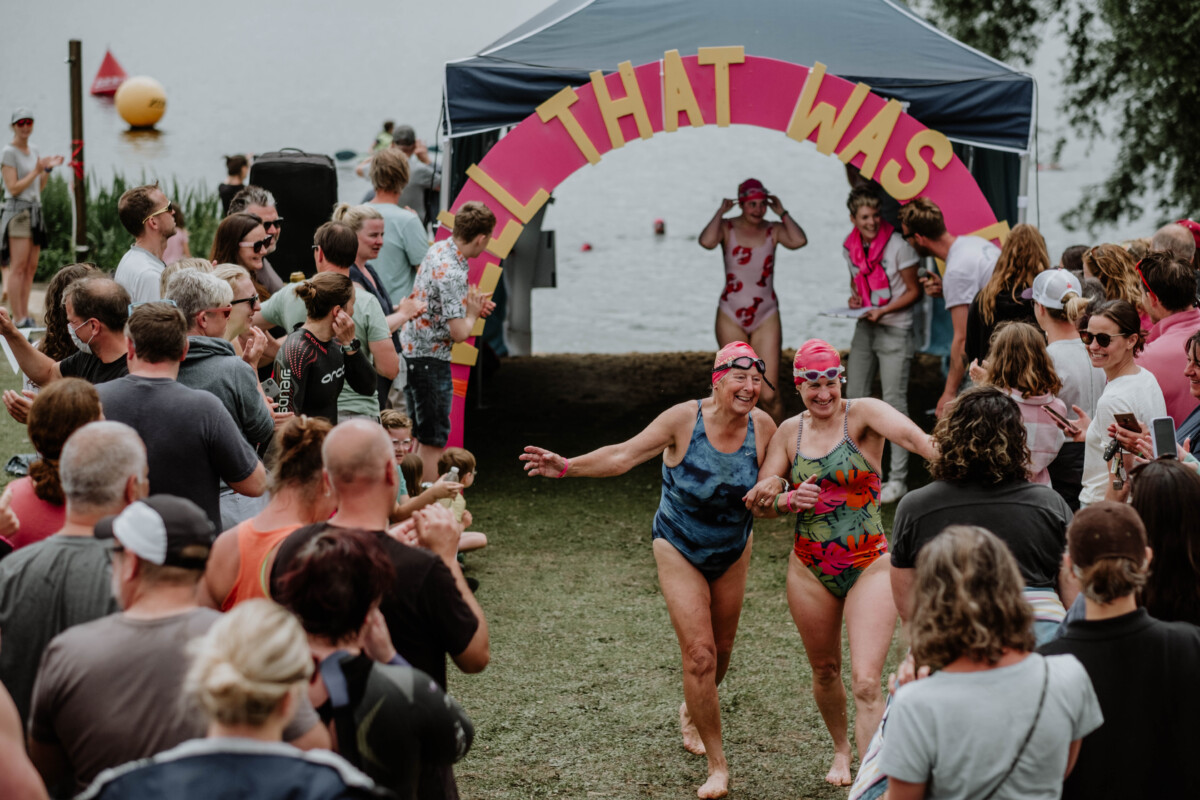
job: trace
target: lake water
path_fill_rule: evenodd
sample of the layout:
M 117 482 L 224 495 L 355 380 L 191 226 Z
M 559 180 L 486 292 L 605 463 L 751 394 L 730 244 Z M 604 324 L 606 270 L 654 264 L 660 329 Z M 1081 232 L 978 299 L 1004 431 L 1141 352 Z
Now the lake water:
M 0 111 L 30 105 L 38 116 L 33 141 L 44 153 L 67 152 L 70 131 L 67 41 L 83 40 L 85 92 L 108 46 L 130 75 L 150 75 L 165 85 L 169 106 L 156 134 L 129 135 L 111 103 L 85 95 L 85 137 L 88 168 L 103 179 L 114 170 L 216 185 L 224 176 L 222 155 L 294 147 L 316 152 L 366 149 L 384 118 L 412 124 L 427 141 L 436 138 L 443 62 L 470 55 L 543 8 L 548 0 L 458 0 L 448 21 L 441 5 L 366 0 L 337 6 L 308 0 L 188 5 L 42 0 L 6 17 L 6 42 L 0 50 Z M 779 249 L 776 280 L 787 347 L 814 335 L 848 346 L 854 323 L 816 316 L 820 310 L 844 304 L 849 285 L 839 248 L 850 226 L 844 203 L 848 188 L 840 162 L 775 132 L 739 127 L 690 129 L 631 143 L 565 180 L 546 216 L 546 226 L 557 231 L 558 288 L 533 293 L 534 349 L 547 352 L 614 352 L 712 349 L 715 305 L 724 283 L 719 253 L 700 249 L 695 239 L 720 203 L 747 176 L 759 177 L 803 226 L 811 243 L 798 253 Z M 1152 233 L 1152 222 L 1088 234 L 1066 232 L 1057 218 L 1103 177 L 1116 147 L 1102 140 L 1090 151 L 1070 138 L 1059 171 L 1032 174 L 1030 221 L 1042 228 L 1053 259 L 1070 244 L 1118 240 Z M 1031 72 L 1038 78 L 1043 153 L 1067 130 L 1056 111 L 1054 40 L 1050 39 Z M 339 175 L 341 199 L 357 201 L 368 186 L 347 167 Z M 665 219 L 667 236 L 653 236 L 654 219 Z

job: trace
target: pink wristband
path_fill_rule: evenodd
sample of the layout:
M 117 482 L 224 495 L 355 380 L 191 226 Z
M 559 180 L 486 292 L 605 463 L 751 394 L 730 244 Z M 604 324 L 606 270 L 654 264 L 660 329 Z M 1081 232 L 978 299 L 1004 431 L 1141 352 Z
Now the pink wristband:
M 785 493 L 785 506 L 789 512 L 795 513 L 796 510 L 791 506 L 792 496 L 795 490 Z
M 570 465 L 570 460 L 565 458 L 564 459 L 565 464 L 563 470 L 555 477 L 559 478 L 563 478 L 567 473 L 569 469 Z

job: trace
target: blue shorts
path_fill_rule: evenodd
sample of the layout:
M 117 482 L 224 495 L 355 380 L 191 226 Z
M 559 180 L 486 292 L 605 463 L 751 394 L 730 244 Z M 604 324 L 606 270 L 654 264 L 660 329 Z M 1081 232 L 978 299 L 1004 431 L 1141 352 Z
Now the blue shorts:
M 407 383 L 404 389 L 407 405 L 414 422 L 414 433 L 420 443 L 437 448 L 445 447 L 450 433 L 450 416 L 453 391 L 450 361 L 432 358 L 405 358 Z

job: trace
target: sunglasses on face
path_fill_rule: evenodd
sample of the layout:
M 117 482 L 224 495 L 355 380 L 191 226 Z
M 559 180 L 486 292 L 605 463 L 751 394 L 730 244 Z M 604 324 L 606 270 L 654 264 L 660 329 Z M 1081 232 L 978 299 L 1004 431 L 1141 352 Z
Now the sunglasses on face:
M 1132 334 L 1119 333 L 1115 334 L 1099 333 L 1094 333 L 1085 330 L 1080 332 L 1080 338 L 1086 346 L 1091 345 L 1093 341 L 1097 342 L 1101 348 L 1107 348 L 1111 343 L 1113 337 L 1126 337 Z
M 224 307 L 206 309 L 200 313 L 222 313 L 226 320 L 230 317 L 232 310 L 232 305 Z
M 20 127 L 25 126 L 29 126 L 33 125 L 33 119 L 29 118 L 26 118 L 15 121 L 14 125 Z
M 803 381 L 814 383 L 823 377 L 829 380 L 834 380 L 841 376 L 844 372 L 845 367 L 840 365 L 823 370 L 803 369 L 794 369 L 794 377 Z
M 235 306 L 239 304 L 246 303 L 252 309 L 256 307 L 258 303 L 258 295 L 253 295 L 251 296 L 231 301 L 231 306 Z
M 153 212 L 142 220 L 142 225 L 154 217 L 167 212 L 174 212 L 175 207 L 173 202 L 169 202 L 164 207 Z
M 274 220 L 262 221 L 263 228 L 268 230 L 273 227 L 281 229 L 284 222 L 284 218 L 280 217 Z
M 255 242 L 245 241 L 239 242 L 239 246 L 244 247 L 252 247 L 255 254 L 260 253 L 266 248 L 268 248 L 273 240 L 273 236 L 268 235 L 264 238 Z

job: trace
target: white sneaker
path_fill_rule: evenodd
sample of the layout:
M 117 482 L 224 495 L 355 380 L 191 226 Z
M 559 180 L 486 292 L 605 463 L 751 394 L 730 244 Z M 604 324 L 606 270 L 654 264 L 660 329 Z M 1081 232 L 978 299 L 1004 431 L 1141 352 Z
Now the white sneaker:
M 881 487 L 880 504 L 888 504 L 895 503 L 907 493 L 907 488 L 905 482 L 894 480 L 890 480 Z

